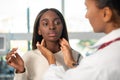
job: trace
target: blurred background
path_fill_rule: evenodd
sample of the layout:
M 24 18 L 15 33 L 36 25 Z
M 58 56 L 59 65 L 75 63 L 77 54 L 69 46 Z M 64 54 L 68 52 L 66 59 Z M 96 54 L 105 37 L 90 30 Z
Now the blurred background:
M 89 46 L 94 44 L 98 39 L 104 35 L 105 34 L 95 33 L 94 33 L 91 26 L 88 21 L 85 17 L 86 8 L 84 4 L 84 0 L 0 0 L 0 80 L 13 80 L 14 73 L 14 69 L 6 64 L 6 62 L 5 57 L 8 51 L 15 47 L 18 47 L 19 51 L 19 53 L 21 56 L 27 52 L 29 50 L 31 50 L 31 40 L 32 36 L 33 28 L 34 21 L 37 15 L 42 9 L 47 8 L 55 8 L 59 10 L 64 16 L 66 21 L 67 27 L 69 34 L 70 44 L 72 48 L 78 51 L 84 56 L 90 54 L 86 54 L 88 49 L 86 49 L 86 46 Z

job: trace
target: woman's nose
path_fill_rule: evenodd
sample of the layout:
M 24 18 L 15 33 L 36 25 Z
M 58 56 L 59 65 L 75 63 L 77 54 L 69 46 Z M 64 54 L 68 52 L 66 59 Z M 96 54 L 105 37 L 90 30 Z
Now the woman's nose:
M 55 25 L 53 24 L 49 26 L 50 31 L 51 30 L 54 30 L 55 29 Z

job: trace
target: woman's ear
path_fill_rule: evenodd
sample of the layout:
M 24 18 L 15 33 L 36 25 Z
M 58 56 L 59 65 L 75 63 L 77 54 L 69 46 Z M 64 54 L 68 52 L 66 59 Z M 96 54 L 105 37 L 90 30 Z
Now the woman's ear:
M 109 7 L 105 7 L 103 10 L 103 17 L 105 18 L 103 18 L 105 22 L 107 22 L 111 21 L 112 16 L 112 12 L 110 8 Z
M 39 26 L 38 28 L 38 34 L 41 35 L 42 35 L 40 28 Z
M 38 30 L 38 34 L 41 35 L 42 35 L 40 30 Z

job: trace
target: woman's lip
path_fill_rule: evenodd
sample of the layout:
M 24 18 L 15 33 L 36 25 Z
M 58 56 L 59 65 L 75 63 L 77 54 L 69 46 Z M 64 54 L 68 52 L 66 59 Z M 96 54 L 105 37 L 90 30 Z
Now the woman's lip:
M 56 36 L 56 34 L 52 33 L 50 34 L 48 35 L 50 36 Z
M 56 36 L 58 34 L 55 32 L 51 32 L 47 35 L 52 36 Z

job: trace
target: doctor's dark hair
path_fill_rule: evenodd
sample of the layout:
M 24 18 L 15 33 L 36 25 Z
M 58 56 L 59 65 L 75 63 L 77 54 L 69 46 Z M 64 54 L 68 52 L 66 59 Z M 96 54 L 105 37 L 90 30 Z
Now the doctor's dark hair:
M 109 7 L 107 8 L 111 9 L 112 13 L 111 21 L 115 23 L 116 25 L 116 27 L 120 27 L 120 0 L 93 0 L 96 2 L 96 6 L 100 9 L 102 9 L 106 7 Z
M 108 8 L 113 9 L 117 11 L 120 16 L 120 0 L 95 0 L 97 4 L 97 7 L 101 9 L 105 7 L 110 7 Z
M 43 38 L 42 35 L 39 35 L 38 32 L 39 23 L 42 15 L 46 12 L 48 11 L 52 11 L 56 13 L 59 17 L 62 23 L 63 27 L 62 33 L 60 38 L 63 39 L 61 38 L 65 38 L 69 43 L 68 38 L 68 34 L 67 30 L 66 23 L 63 16 L 61 12 L 54 8 L 48 8 L 50 9 L 46 8 L 47 9 L 44 9 L 38 13 L 38 14 L 35 20 L 34 25 L 33 33 L 32 40 L 32 50 L 36 49 L 36 47 L 37 49 L 36 44 L 38 40 L 40 44 Z

